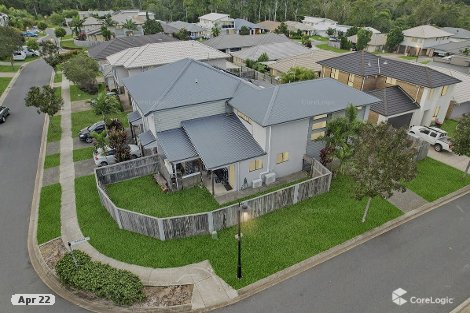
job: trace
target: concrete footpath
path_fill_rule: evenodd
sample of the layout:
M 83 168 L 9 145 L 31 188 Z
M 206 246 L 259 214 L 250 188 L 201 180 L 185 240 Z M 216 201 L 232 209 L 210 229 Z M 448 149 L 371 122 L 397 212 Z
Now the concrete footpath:
M 237 296 L 237 292 L 216 275 L 212 267 L 208 261 L 177 268 L 157 269 L 133 265 L 118 261 L 101 254 L 87 242 L 77 247 L 88 254 L 95 260 L 109 264 L 114 267 L 131 271 L 141 279 L 144 285 L 153 286 L 162 286 L 188 284 L 193 284 L 193 292 L 192 305 L 193 309 L 199 309 L 227 302 Z M 75 199 L 75 169 L 73 159 L 73 143 L 71 127 L 71 116 L 70 85 L 68 80 L 64 77 L 62 84 L 62 96 L 64 100 L 64 105 L 61 116 L 62 138 L 60 144 L 60 168 L 59 181 L 62 187 L 61 210 L 61 232 L 64 243 L 84 237 L 78 223 Z

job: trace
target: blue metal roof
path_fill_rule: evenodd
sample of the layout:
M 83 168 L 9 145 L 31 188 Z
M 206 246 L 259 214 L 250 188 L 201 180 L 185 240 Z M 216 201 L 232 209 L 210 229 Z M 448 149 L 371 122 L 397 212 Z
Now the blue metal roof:
M 260 156 L 266 154 L 237 117 L 232 114 L 220 114 L 207 117 L 184 121 L 182 123 L 183 128 L 188 136 L 207 169 L 215 169 L 244 160 Z
M 170 162 L 174 162 L 181 161 L 198 157 L 198 155 L 190 140 L 182 128 L 178 128 L 156 133 L 157 135 L 158 141 L 163 150 L 166 157 Z

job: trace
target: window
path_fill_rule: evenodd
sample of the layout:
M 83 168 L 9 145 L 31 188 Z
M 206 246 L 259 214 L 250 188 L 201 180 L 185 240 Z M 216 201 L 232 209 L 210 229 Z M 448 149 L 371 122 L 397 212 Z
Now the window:
M 313 132 L 311 135 L 311 140 L 313 141 L 325 135 L 325 131 L 320 131 L 322 132 Z
M 321 114 L 323 115 L 318 115 L 313 117 L 314 120 L 322 119 L 327 117 L 327 114 Z
M 348 79 L 348 86 L 351 86 L 352 87 L 354 83 L 355 78 L 355 74 L 349 74 Z
M 251 124 L 252 122 L 250 118 L 246 115 L 239 111 L 237 111 L 237 115 L 242 119 L 248 123 Z
M 252 172 L 263 168 L 263 161 L 261 160 L 252 160 L 254 161 L 250 161 L 249 166 L 249 172 Z
M 317 122 L 312 124 L 312 130 L 314 130 L 324 128 L 326 127 L 327 121 L 325 120 L 323 121 Z
M 331 72 L 330 77 L 336 79 L 338 79 L 339 75 L 339 70 L 337 69 L 332 69 Z
M 440 106 L 436 106 L 433 116 L 434 118 L 437 117 L 440 111 Z
M 396 83 L 396 79 L 390 77 L 386 77 L 386 83 L 389 84 L 395 85 Z
M 362 106 L 358 106 L 355 108 L 359 111 L 363 109 L 363 107 Z
M 278 154 L 277 153 L 276 162 L 278 164 L 288 161 L 288 152 L 283 152 Z
M 431 132 L 430 136 L 434 138 L 437 136 L 437 133 L 433 132 Z
M 445 96 L 448 90 L 448 86 L 443 86 L 441 92 L 441 96 Z
M 428 135 L 430 131 L 427 129 L 421 129 L 420 132 L 424 134 Z
M 430 89 L 429 96 L 429 98 L 432 98 L 434 93 L 434 89 Z

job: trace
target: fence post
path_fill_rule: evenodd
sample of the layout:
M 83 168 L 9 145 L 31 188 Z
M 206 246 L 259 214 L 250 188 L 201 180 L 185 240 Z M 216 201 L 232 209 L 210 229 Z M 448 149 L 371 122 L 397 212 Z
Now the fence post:
M 159 229 L 159 234 L 160 240 L 165 241 L 165 237 L 164 228 L 163 220 L 159 218 L 158 217 L 157 221 Z
M 212 211 L 211 211 L 207 213 L 208 219 L 208 228 L 209 234 L 213 234 L 212 233 L 214 230 L 213 219 L 213 215 Z
M 116 221 L 118 225 L 119 229 L 122 229 L 122 225 L 120 216 L 119 211 L 119 210 L 113 203 L 114 212 L 115 218 L 116 216 Z
M 296 204 L 298 201 L 298 195 L 299 185 L 301 184 L 296 184 L 294 187 L 293 202 L 293 204 Z

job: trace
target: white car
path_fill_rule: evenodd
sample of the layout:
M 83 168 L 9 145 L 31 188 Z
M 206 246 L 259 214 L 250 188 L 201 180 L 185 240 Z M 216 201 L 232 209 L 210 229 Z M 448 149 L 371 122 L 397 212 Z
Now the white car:
M 114 158 L 115 151 L 109 147 L 108 146 L 105 150 L 105 154 L 102 149 L 95 150 L 93 153 L 93 157 L 94 161 L 97 166 L 105 166 L 107 165 L 116 163 L 115 156 Z M 142 153 L 138 145 L 129 144 L 131 157 L 133 159 L 138 158 L 142 156 Z
M 27 57 L 36 56 L 40 56 L 40 54 L 38 50 L 29 49 L 27 46 L 22 46 L 23 50 L 22 50 L 26 55 Z
M 26 53 L 23 52 L 25 51 L 16 51 L 14 52 L 13 53 L 13 60 L 18 61 L 24 61 L 26 58 Z
M 434 127 L 418 126 L 412 126 L 408 133 L 416 136 L 420 138 L 434 146 L 435 151 L 440 152 L 443 150 L 452 151 L 452 145 L 448 137 L 447 132 L 439 128 Z

